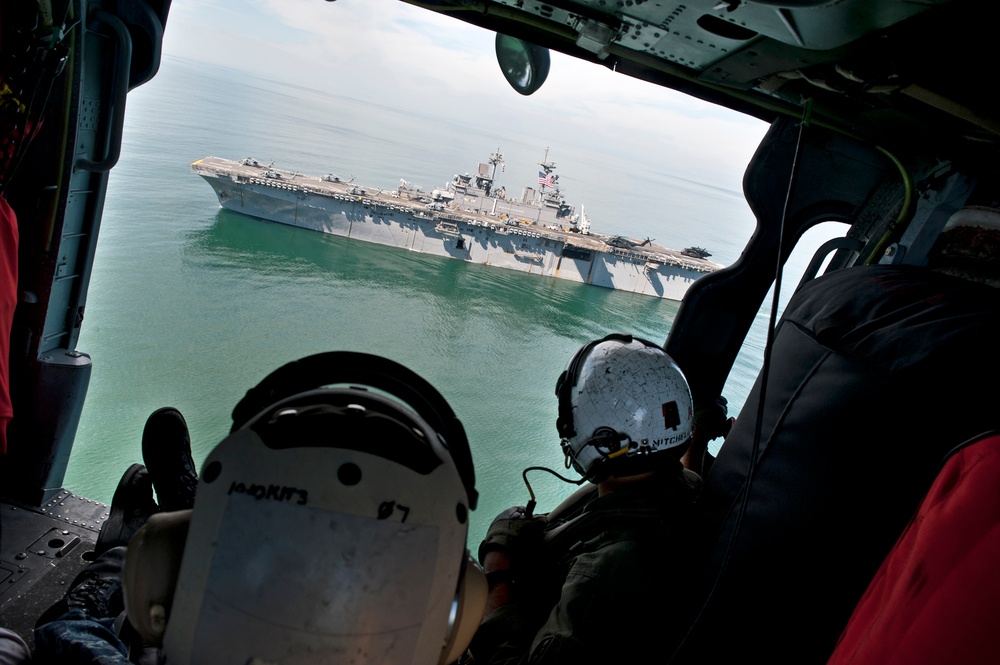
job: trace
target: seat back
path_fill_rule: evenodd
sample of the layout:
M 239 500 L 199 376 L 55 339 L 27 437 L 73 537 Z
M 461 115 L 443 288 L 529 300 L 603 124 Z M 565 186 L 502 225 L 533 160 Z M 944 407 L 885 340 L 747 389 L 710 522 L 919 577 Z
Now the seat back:
M 1000 610 L 1000 523 L 1000 492 L 996 491 L 1000 474 L 1000 435 L 993 434 L 965 445 L 949 457 L 904 533 L 888 555 L 855 610 L 827 665 L 928 665 L 946 662 L 971 664 L 1000 662 L 1000 642 L 995 631 Z
M 972 376 L 994 374 L 1000 367 L 994 341 L 1000 318 L 1000 290 L 912 267 L 874 266 L 837 271 L 806 284 L 790 302 L 776 330 L 768 384 L 763 403 L 760 447 L 745 511 L 741 505 L 761 397 L 760 378 L 706 478 L 702 504 L 707 552 L 701 614 L 675 658 L 675 662 L 825 662 L 857 601 L 929 487 L 946 453 L 967 438 L 998 426 L 995 408 L 1000 392 L 994 383 L 982 389 Z

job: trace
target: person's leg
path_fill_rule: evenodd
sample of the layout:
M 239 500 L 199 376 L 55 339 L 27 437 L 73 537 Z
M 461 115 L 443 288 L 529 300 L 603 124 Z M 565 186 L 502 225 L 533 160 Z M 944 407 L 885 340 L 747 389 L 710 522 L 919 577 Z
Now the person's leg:
M 148 419 L 143 433 L 142 452 L 148 466 L 133 464 L 126 470 L 115 491 L 107 520 L 100 531 L 95 548 L 98 557 L 77 576 L 66 595 L 42 615 L 35 627 L 35 647 L 38 660 L 79 665 L 115 665 L 128 662 L 128 647 L 117 629 L 116 621 L 124 612 L 122 581 L 126 545 L 151 515 L 161 510 L 174 511 L 193 507 L 198 475 L 191 455 L 189 434 L 185 420 L 178 410 L 168 407 L 154 412 Z M 154 485 L 161 505 L 152 500 Z M 154 661 L 159 652 L 151 650 Z
M 115 665 L 128 662 L 128 647 L 117 632 L 116 619 L 125 612 L 122 579 L 127 544 L 135 533 L 158 508 L 152 497 L 152 481 L 145 467 L 134 463 L 124 473 L 113 496 L 108 518 L 102 527 L 95 545 L 96 559 L 83 570 L 71 584 L 68 592 L 42 615 L 36 623 L 34 635 L 36 659 L 41 662 L 68 663 L 75 665 Z
M 43 614 L 36 624 L 34 635 L 36 660 L 45 663 L 71 663 L 75 665 L 114 665 L 128 662 L 128 647 L 120 638 L 115 627 L 116 619 L 124 610 L 121 575 L 124 564 L 126 548 L 118 545 L 107 550 L 77 576 L 66 595 Z
M 70 663 L 74 665 L 124 665 L 129 663 L 127 646 L 119 637 L 115 630 L 115 617 L 98 618 L 92 617 L 79 610 L 73 610 L 58 619 L 37 627 L 34 632 L 35 648 L 35 659 L 41 663 Z

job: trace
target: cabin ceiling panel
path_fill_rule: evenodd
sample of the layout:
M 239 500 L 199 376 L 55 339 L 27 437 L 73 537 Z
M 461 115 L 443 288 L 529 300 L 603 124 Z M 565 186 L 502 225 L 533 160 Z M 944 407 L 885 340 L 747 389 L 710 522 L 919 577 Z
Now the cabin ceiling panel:
M 820 124 L 900 152 L 931 151 L 941 158 L 968 158 L 988 166 L 1000 139 L 1000 128 L 990 86 L 984 84 L 982 70 L 974 63 L 991 61 L 994 40 L 992 24 L 982 19 L 978 4 L 965 0 L 884 0 L 626 0 L 441 0 L 436 5 L 418 4 L 530 42 L 599 63 L 628 75 L 654 82 L 770 121 L 779 116 L 799 117 L 806 113 Z
M 644 51 L 698 69 L 709 67 L 720 57 L 761 39 L 812 51 L 827 51 L 839 48 L 944 4 L 949 0 L 928 0 L 924 2 L 853 0 L 828 1 L 787 0 L 779 5 L 769 0 L 553 0 L 549 2 L 525 2 L 521 0 L 498 0 L 491 6 L 504 5 L 511 12 L 531 14 L 544 21 L 557 23 L 579 34 L 596 32 L 596 24 L 603 24 L 608 30 L 609 42 L 637 51 Z M 488 14 L 492 3 L 484 3 Z

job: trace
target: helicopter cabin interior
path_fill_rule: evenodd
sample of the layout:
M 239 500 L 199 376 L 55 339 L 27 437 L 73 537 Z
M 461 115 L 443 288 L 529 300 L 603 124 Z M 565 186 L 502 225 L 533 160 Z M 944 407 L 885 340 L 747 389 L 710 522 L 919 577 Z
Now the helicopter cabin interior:
M 975 464 L 955 470 L 945 465 L 957 455 L 996 448 L 999 357 L 994 333 L 1000 320 L 1000 181 L 998 167 L 999 118 L 987 68 L 995 52 L 993 28 L 978 4 L 959 0 L 896 1 L 832 0 L 424 0 L 414 4 L 517 40 L 525 95 L 544 83 L 547 48 L 765 120 L 771 125 L 744 175 L 744 193 L 758 223 L 738 262 L 700 279 L 689 288 L 664 345 L 689 378 L 696 407 L 718 399 L 746 334 L 800 235 L 820 222 L 843 222 L 847 235 L 826 245 L 770 333 L 761 374 L 731 432 L 704 477 L 705 570 L 700 609 L 681 646 L 664 652 L 664 662 L 826 662 L 860 600 L 880 601 L 866 590 L 945 466 L 950 487 L 962 486 Z M 3 195 L 16 215 L 18 240 L 16 286 L 2 285 L 17 300 L 9 340 L 9 385 L 14 414 L 0 466 L 3 523 L 0 547 L 0 623 L 29 637 L 34 621 L 85 563 L 108 507 L 66 490 L 62 485 L 91 370 L 90 358 L 76 349 L 109 174 L 118 159 L 127 93 L 156 75 L 170 0 L 47 0 L 3 5 L 1 10 L 0 75 L 14 98 L 44 99 L 46 103 L 3 107 Z M 1000 616 L 996 595 L 956 591 L 958 636 L 974 633 Z M 968 511 L 985 514 L 984 532 L 995 525 L 997 499 L 989 496 Z M 5 261 L 15 239 L 4 229 Z M 976 582 L 995 591 L 996 574 Z

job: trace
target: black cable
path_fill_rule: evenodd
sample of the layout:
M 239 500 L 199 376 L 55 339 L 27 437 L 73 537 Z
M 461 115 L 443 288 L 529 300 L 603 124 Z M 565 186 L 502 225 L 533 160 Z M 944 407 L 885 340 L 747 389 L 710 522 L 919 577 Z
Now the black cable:
M 535 470 L 540 471 L 544 471 L 567 483 L 579 486 L 587 480 L 583 478 L 576 480 L 569 479 L 546 467 L 536 466 L 524 468 L 522 474 L 522 478 L 529 492 L 529 501 L 526 507 L 526 517 L 531 518 L 536 504 L 535 496 L 530 484 L 527 479 L 527 472 Z
M 679 654 L 697 626 L 701 623 L 707 610 L 719 587 L 726 570 L 731 560 L 747 508 L 760 449 L 764 408 L 779 301 L 781 280 L 783 276 L 783 257 L 786 225 L 797 176 L 805 130 L 808 126 L 811 109 L 811 100 L 807 100 L 800 125 L 780 223 L 773 295 L 760 378 L 760 386 L 754 432 L 750 457 L 739 506 L 734 525 L 724 556 L 709 592 L 683 638 L 671 656 L 671 660 Z

